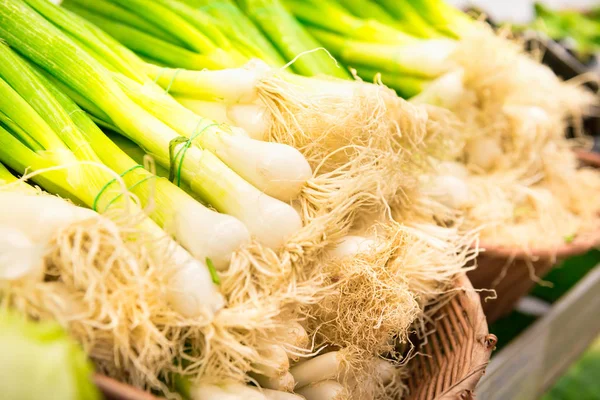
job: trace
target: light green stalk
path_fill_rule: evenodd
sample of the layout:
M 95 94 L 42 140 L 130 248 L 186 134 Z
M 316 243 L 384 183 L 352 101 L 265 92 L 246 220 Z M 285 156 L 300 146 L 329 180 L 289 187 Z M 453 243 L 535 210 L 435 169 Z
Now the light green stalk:
M 276 67 L 284 65 L 285 62 L 281 55 L 273 45 L 262 33 L 258 28 L 239 8 L 233 0 L 181 0 L 185 3 L 194 8 L 210 14 L 218 20 L 227 22 L 231 29 L 235 30 L 237 36 L 245 37 L 259 49 L 262 60 Z
M 344 78 L 349 78 L 348 72 L 342 68 L 324 51 L 318 50 L 321 46 L 314 39 L 290 13 L 279 0 L 241 0 L 237 2 L 247 15 L 260 27 L 263 32 L 275 45 L 287 61 L 295 60 L 291 67 L 298 73 L 309 76 L 320 75 L 329 75 Z
M 16 182 L 17 178 L 13 175 L 8 170 L 1 162 L 0 165 L 0 180 L 4 183 L 9 183 Z
M 395 90 L 403 98 L 408 99 L 422 92 L 431 81 L 425 78 L 402 74 L 398 74 L 383 72 L 377 70 L 369 67 L 355 66 L 356 69 L 360 77 L 372 83 L 378 75 L 383 84 Z
M 106 0 L 63 0 L 60 6 L 70 10 L 79 9 L 84 9 L 90 12 L 103 17 L 135 28 L 149 34 L 153 37 L 160 39 L 179 46 L 186 46 L 181 41 L 149 22 L 135 14 Z
M 0 109 L 2 118 L 6 117 L 8 119 L 1 121 L 7 126 L 16 126 L 16 129 L 11 129 L 19 134 L 20 139 L 27 145 L 35 151 L 40 152 L 45 152 L 45 157 L 53 163 L 71 163 L 77 161 L 59 139 L 55 137 L 54 132 L 36 112 L 28 102 L 19 95 L 5 79 L 0 78 Z M 10 64 L 5 58 L 0 56 L 0 67 Z M 6 45 L 0 45 L 0 49 L 7 49 Z
M 85 18 L 103 30 L 124 45 L 139 54 L 147 57 L 168 66 L 176 66 L 188 69 L 219 68 L 220 64 L 215 63 L 210 58 L 203 55 L 186 49 L 160 39 L 135 28 L 103 17 L 75 5 L 73 5 L 68 8 L 75 13 Z
M 384 24 L 392 26 L 397 22 L 389 13 L 376 2 L 369 0 L 336 0 L 338 4 L 344 7 L 354 15 L 361 18 L 372 19 Z
M 442 36 L 431 26 L 430 26 L 419 12 L 412 7 L 412 1 L 406 0 L 381 0 L 381 6 L 394 17 L 396 17 L 397 25 L 402 27 L 402 29 L 416 36 L 424 38 L 434 38 Z
M 125 8 L 152 23 L 176 37 L 183 42 L 193 50 L 211 58 L 215 63 L 226 67 L 234 65 L 239 65 L 247 60 L 241 55 L 231 46 L 226 37 L 220 31 L 209 24 L 203 31 L 198 30 L 195 26 L 169 8 L 157 1 L 150 2 L 145 0 L 108 0 L 113 3 Z
M 401 45 L 382 43 L 374 43 L 348 39 L 342 36 L 317 28 L 307 28 L 323 45 L 342 61 L 351 67 L 358 65 L 366 66 L 378 70 L 399 74 L 407 74 L 423 78 L 435 78 L 446 72 L 450 65 L 446 59 L 454 49 L 454 41 L 431 41 L 416 40 L 410 43 Z
M 236 29 L 231 26 L 231 22 L 227 20 L 220 20 L 201 10 L 192 8 L 185 3 L 178 0 L 155 0 L 168 9 L 179 16 L 184 19 L 198 30 L 210 37 L 217 46 L 221 49 L 229 52 L 232 58 L 232 63 L 230 66 L 238 66 L 233 61 L 237 63 L 242 62 L 254 57 L 264 58 L 270 62 L 268 54 L 263 55 L 261 50 L 242 33 L 238 34 Z
M 156 2 L 143 0 L 109 0 L 109 1 L 134 13 L 161 28 L 170 26 L 168 33 L 176 37 L 192 49 L 201 53 L 209 53 L 217 48 L 210 38 L 198 31 L 185 20 Z
M 372 19 L 366 20 L 355 17 L 339 6 L 337 3 L 326 0 L 285 0 L 285 3 L 289 10 L 303 23 L 307 25 L 316 27 L 340 34 L 348 38 L 354 38 L 361 41 L 379 43 L 395 43 L 397 44 L 408 43 L 415 40 L 415 37 Z
M 130 59 L 124 59 L 122 54 L 116 54 L 112 47 L 103 42 L 90 28 L 90 24 L 83 20 L 78 18 L 70 13 L 66 10 L 55 6 L 46 0 L 25 0 L 30 6 L 49 21 L 88 48 L 96 54 L 106 63 L 114 67 L 118 71 L 133 79 L 140 81 L 144 79 L 143 75 L 137 72 L 136 65 L 131 65 L 136 60 Z
M 15 171 L 22 174 L 34 171 L 47 170 L 42 174 L 35 175 L 32 180 L 50 192 L 71 200 L 76 204 L 81 205 L 85 203 L 70 191 L 70 186 L 66 179 L 67 175 L 65 170 L 57 170 L 49 171 L 48 168 L 58 167 L 57 165 L 37 154 L 21 142 L 8 131 L 0 123 L 0 159 L 2 163 L 8 166 Z
M 451 37 L 459 38 L 469 31 L 473 29 L 473 20 L 468 16 L 454 7 L 448 4 L 443 0 L 405 0 L 400 2 L 392 0 L 383 0 L 384 3 L 409 3 L 429 25 L 433 27 L 440 32 Z

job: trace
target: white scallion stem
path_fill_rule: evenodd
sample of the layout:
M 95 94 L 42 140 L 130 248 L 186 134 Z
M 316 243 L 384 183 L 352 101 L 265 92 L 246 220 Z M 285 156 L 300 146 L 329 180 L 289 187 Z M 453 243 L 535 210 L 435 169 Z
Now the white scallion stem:
M 294 390 L 295 383 L 294 378 L 289 372 L 283 374 L 275 377 L 268 377 L 263 375 L 255 374 L 251 374 L 258 384 L 263 388 L 279 391 L 290 392 Z
M 287 373 L 290 367 L 287 353 L 283 346 L 272 344 L 270 344 L 263 347 L 260 351 L 264 359 L 269 360 L 269 362 L 262 363 L 258 363 L 253 366 L 256 372 L 267 377 L 279 377 Z
M 180 97 L 175 98 L 184 106 L 195 113 L 201 115 L 219 122 L 240 127 L 252 138 L 258 140 L 265 140 L 269 126 L 269 121 L 267 111 L 265 107 L 255 104 L 229 104 L 221 102 L 214 102 L 192 98 Z
M 240 68 L 217 70 L 189 71 L 158 67 L 147 63 L 146 73 L 161 86 L 169 88 L 170 93 L 191 97 L 222 101 L 230 103 L 251 103 L 257 99 L 256 85 L 270 68 L 263 63 L 254 61 L 245 68 Z
M 42 243 L 36 244 L 24 233 L 16 227 L 0 225 L 0 280 L 16 280 L 28 275 L 33 275 L 37 272 L 41 271 L 43 267 L 43 259 L 45 247 L 48 243 Z
M 335 247 L 328 252 L 328 256 L 332 258 L 343 258 L 356 255 L 357 254 L 368 251 L 376 246 L 377 241 L 373 239 L 361 236 L 348 235 L 342 239 L 340 243 Z
M 300 389 L 297 392 L 308 400 L 342 400 L 348 398 L 345 392 L 346 392 L 343 386 L 339 383 L 335 381 L 331 380 L 327 380 L 321 382 L 315 383 Z
M 301 388 L 315 382 L 319 382 L 325 380 L 335 380 L 339 376 L 342 362 L 339 352 L 333 351 L 302 362 L 290 368 L 290 372 L 293 376 L 296 382 L 296 388 Z
M 98 214 L 91 210 L 79 207 L 57 197 L 31 195 L 13 192 L 0 192 L 0 209 L 11 211 L 0 214 L 0 225 L 17 228 L 27 235 L 35 243 L 48 243 L 58 230 L 76 222 L 92 218 L 98 218 Z
M 388 384 L 394 380 L 398 372 L 397 370 L 391 362 L 379 358 L 375 360 L 375 374 L 377 374 L 384 385 Z
M 423 92 L 411 99 L 411 102 L 419 104 L 424 103 L 450 108 L 457 104 L 463 97 L 465 90 L 463 81 L 464 77 L 464 70 L 458 69 L 447 73 L 429 83 Z
M 224 297 L 219 293 L 217 288 L 214 284 L 207 265 L 203 262 L 194 258 L 182 247 L 171 241 L 169 248 L 173 255 L 173 262 L 176 266 L 169 282 L 167 294 L 169 302 L 175 310 L 187 317 L 195 317 L 203 314 L 210 316 L 223 307 L 225 303 Z

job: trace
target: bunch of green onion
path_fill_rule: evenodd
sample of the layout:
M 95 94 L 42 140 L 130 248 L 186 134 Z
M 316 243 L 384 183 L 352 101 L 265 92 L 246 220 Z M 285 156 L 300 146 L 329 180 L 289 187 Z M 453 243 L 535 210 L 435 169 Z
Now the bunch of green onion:
M 148 219 L 126 193 L 126 189 L 119 182 L 119 173 L 124 175 L 122 181 L 125 185 L 150 184 L 154 177 L 118 150 L 77 106 L 48 81 L 41 72 L 2 43 L 0 47 L 0 54 L 3 61 L 0 70 L 0 90 L 2 94 L 0 104 L 0 139 L 1 143 L 0 160 L 21 175 L 30 171 L 35 173 L 33 180 L 47 190 L 99 211 L 120 210 L 140 219 L 139 226 L 160 241 L 164 234 L 157 223 L 165 223 L 165 219 L 170 213 L 169 207 L 185 206 L 186 217 L 180 224 L 178 235 L 190 229 L 188 219 L 199 213 L 212 217 L 215 222 L 236 226 L 237 220 L 232 223 L 202 206 L 169 182 L 157 183 L 155 187 L 162 192 L 152 216 L 156 222 Z M 210 255 L 220 260 L 232 249 L 208 249 L 206 243 L 199 243 L 190 239 L 187 243 L 194 253 L 202 254 L 204 258 L 195 259 L 185 250 L 174 243 L 169 246 L 177 261 L 170 290 L 171 300 L 175 308 L 187 315 L 198 315 L 204 311 L 215 312 L 223 306 L 223 301 L 205 263 Z M 15 225 L 24 220 L 23 214 L 15 213 L 6 224 Z M 35 229 L 36 213 L 30 212 L 30 229 Z M 41 196 L 36 202 L 43 204 L 46 198 Z M 49 208 L 53 209 L 52 198 L 48 198 Z M 129 170 L 136 173 L 122 174 Z M 30 203 L 23 203 L 24 208 Z
M 2 28 L 0 35 L 10 46 L 34 63 L 69 96 L 102 123 L 114 127 L 142 148 L 168 170 L 175 183 L 188 185 L 194 195 L 218 211 L 232 216 L 243 222 L 250 234 L 268 246 L 279 247 L 302 226 L 300 219 L 291 206 L 283 202 L 297 197 L 311 173 L 310 168 L 298 151 L 288 146 L 249 139 L 240 131 L 199 116 L 185 109 L 164 93 L 143 73 L 147 66 L 144 62 L 94 26 L 63 9 L 41 0 L 4 0 L 2 6 Z M 49 49 L 45 46 L 46 38 L 52 38 L 53 48 Z M 140 2 L 140 8 L 144 5 L 153 8 L 148 2 Z M 215 53 L 221 53 L 221 49 L 215 47 Z M 194 42 L 200 48 L 198 37 Z

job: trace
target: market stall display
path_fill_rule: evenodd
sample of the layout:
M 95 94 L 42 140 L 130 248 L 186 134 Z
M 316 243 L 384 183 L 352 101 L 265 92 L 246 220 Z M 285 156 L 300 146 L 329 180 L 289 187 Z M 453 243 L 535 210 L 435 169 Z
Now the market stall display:
M 0 298 L 5 306 L 41 322 L 56 320 L 82 347 L 96 367 L 96 384 L 109 398 L 270 399 L 437 399 L 472 396 L 496 343 L 486 324 L 505 312 L 529 290 L 537 276 L 563 256 L 595 247 L 600 239 L 600 172 L 580 165 L 565 132 L 596 108 L 598 98 L 579 81 L 564 81 L 530 55 L 519 42 L 439 0 L 402 2 L 283 0 L 65 0 L 56 6 L 45 0 L 0 0 L 0 202 L 16 212 L 1 217 Z M 494 288 L 498 301 L 481 302 Z

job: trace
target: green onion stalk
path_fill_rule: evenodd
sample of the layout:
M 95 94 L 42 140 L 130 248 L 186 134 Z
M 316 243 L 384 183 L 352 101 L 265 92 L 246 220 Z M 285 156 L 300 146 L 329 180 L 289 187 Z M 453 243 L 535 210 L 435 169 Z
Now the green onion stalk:
M 124 195 L 122 186 L 112 184 L 118 176 L 103 164 L 81 132 L 77 125 L 32 70 L 6 46 L 1 45 L 0 53 L 3 62 L 0 68 L 0 89 L 4 100 L 1 105 L 4 127 L 0 132 L 2 139 L 2 161 L 22 175 L 28 170 L 39 171 L 43 179 L 32 178 L 41 185 L 50 180 L 49 190 L 58 186 L 57 194 L 68 193 L 88 206 L 103 211 L 108 208 L 124 210 L 140 218 L 139 226 L 158 239 L 163 240 L 165 234 L 154 222 L 144 217 L 142 211 Z M 212 280 L 208 267 L 202 262 L 191 257 L 188 252 L 173 242 L 168 244 L 176 263 L 169 289 L 169 300 L 177 311 L 189 316 L 214 313 L 223 306 L 223 300 Z M 57 169 L 50 174 L 42 172 L 52 168 Z M 8 102 L 19 106 L 12 108 Z
M 261 29 L 264 33 L 278 48 L 287 60 L 295 59 L 293 66 L 294 70 L 304 75 L 317 75 L 322 74 L 344 78 L 349 78 L 348 73 L 337 65 L 326 52 L 317 50 L 310 53 L 306 51 L 318 49 L 319 45 L 286 10 L 282 3 L 277 0 L 244 0 L 238 2 L 239 6 Z
M 209 14 L 219 21 L 225 21 L 230 28 L 234 30 L 237 36 L 248 38 L 249 42 L 260 50 L 255 56 L 262 59 L 270 65 L 277 66 L 284 66 L 285 60 L 279 51 L 269 39 L 265 37 L 258 26 L 246 15 L 242 11 L 233 0 L 185 0 L 182 2 L 189 6 Z
M 108 53 L 107 39 L 91 30 L 77 18 L 70 18 L 72 24 L 68 26 L 71 36 L 78 35 L 76 42 L 56 27 L 71 16 L 67 11 L 39 0 L 3 0 L 0 16 L 3 24 L 0 35 L 12 47 L 70 89 L 91 102 L 109 118 L 111 123 L 172 172 L 175 182 L 187 182 L 192 191 L 218 211 L 234 216 L 244 223 L 252 235 L 268 246 L 277 247 L 301 227 L 300 218 L 292 207 L 267 195 L 246 181 L 220 159 L 229 156 L 226 147 L 218 148 L 222 153 L 215 154 L 195 144 L 201 135 L 216 137 L 214 146 L 226 146 L 226 140 L 233 141 L 246 137 L 230 134 L 225 130 L 215 131 L 219 125 L 209 119 L 196 119 L 197 127 L 184 132 L 176 131 L 167 124 L 129 98 L 114 78 L 117 72 L 146 84 L 152 91 L 152 82 L 145 76 L 128 72 L 133 67 L 125 57 L 143 62 L 127 49 L 118 47 L 106 61 L 110 65 L 102 65 L 95 57 L 102 58 L 100 51 Z M 247 166 L 256 170 L 263 165 L 257 162 L 257 152 L 250 151 L 248 157 L 253 161 Z M 87 51 L 77 43 L 87 43 L 86 49 L 99 49 Z M 45 45 L 49 39 L 53 44 L 52 49 Z M 288 185 L 297 188 L 298 184 L 295 180 Z M 37 11 L 41 11 L 47 19 L 43 18 Z M 268 158 L 268 154 L 262 154 L 262 158 Z M 258 171 L 266 175 L 270 171 Z
M 275 75 L 279 80 L 273 79 L 273 65 L 255 60 L 244 67 L 219 70 L 188 70 L 184 59 L 178 61 L 161 56 L 160 48 L 153 54 L 143 54 L 150 59 L 160 59 L 166 63 L 166 67 L 146 63 L 145 70 L 149 76 L 178 100 L 197 114 L 242 127 L 253 137 L 260 139 L 273 139 L 273 135 L 268 132 L 270 126 L 282 120 L 278 112 L 291 112 L 297 105 L 293 104 L 299 95 L 304 105 L 298 108 L 312 107 L 310 98 L 331 99 L 331 104 L 346 98 L 348 103 L 361 101 L 360 97 L 370 90 L 375 97 L 380 92 L 377 88 L 329 78 L 304 77 L 283 72 Z M 227 13 L 241 15 L 243 9 L 252 19 L 259 27 L 279 14 L 285 23 L 269 24 L 271 31 L 262 30 L 272 43 L 287 43 L 291 46 L 287 52 L 278 47 L 288 60 L 300 53 L 309 52 L 317 47 L 313 39 L 308 43 L 301 40 L 308 34 L 280 2 L 275 1 L 263 2 L 240 2 L 240 8 L 236 10 L 234 4 L 229 2 L 222 9 L 219 2 L 215 6 L 222 17 Z M 350 22 L 359 22 L 362 32 L 385 42 L 392 32 L 403 40 L 412 36 L 373 21 L 363 24 L 356 18 L 349 16 L 352 21 L 345 24 L 344 29 L 351 31 L 359 26 Z M 184 3 L 196 7 L 203 2 L 188 0 L 184 2 L 160 0 L 162 5 L 169 5 L 172 12 L 184 17 L 196 14 L 200 8 L 186 7 Z M 83 0 L 67 0 L 64 6 L 84 16 L 95 13 L 91 6 L 82 11 L 76 7 L 85 7 Z M 326 126 L 306 126 L 301 134 L 313 139 L 322 135 L 322 131 L 331 129 Z M 303 125 L 306 120 L 320 121 L 323 111 L 315 110 L 313 115 L 296 114 L 293 122 Z M 177 27 L 162 21 L 151 19 L 160 29 L 169 30 L 175 36 Z M 352 144 L 352 139 L 345 142 L 336 142 L 338 147 L 326 147 L 327 152 L 336 151 L 343 145 Z M 320 75 L 340 76 L 339 74 L 323 68 Z M 296 65 L 306 58 L 302 55 L 291 64 Z M 301 148 L 303 141 L 289 142 Z M 321 159 L 312 165 L 317 165 L 327 156 L 321 153 Z M 135 50 L 135 46 L 124 41 L 125 45 Z M 195 24 L 199 31 L 205 28 L 199 24 Z M 104 17 L 95 12 L 96 19 Z M 286 33 L 288 24 L 292 31 Z M 333 62 L 330 56 L 326 55 L 328 61 Z M 275 104 L 268 104 L 275 97 Z M 336 71 L 341 69 L 335 64 Z M 204 11 L 206 6 L 199 6 Z M 357 124 L 369 125 L 365 122 Z M 139 13 L 140 18 L 146 17 Z M 130 24 L 131 29 L 137 28 Z
M 243 224 L 233 217 L 213 211 L 196 201 L 182 190 L 165 179 L 159 179 L 141 167 L 140 163 L 134 161 L 116 146 L 71 99 L 59 90 L 41 74 L 30 67 L 27 63 L 5 46 L 0 49 L 3 58 L 7 63 L 2 69 L 11 73 L 15 80 L 19 75 L 28 77 L 31 83 L 30 96 L 40 96 L 43 92 L 48 99 L 54 97 L 53 107 L 43 111 L 48 112 L 52 111 L 55 118 L 62 115 L 62 121 L 54 127 L 62 135 L 76 135 L 73 140 L 73 146 L 79 146 L 75 143 L 86 141 L 104 164 L 123 177 L 129 188 L 141 201 L 145 208 L 152 206 L 152 218 L 160 225 L 173 233 L 174 237 L 197 258 L 201 260 L 210 259 L 218 269 L 225 269 L 233 252 L 249 240 L 249 233 Z
M 192 136 L 196 138 L 195 143 L 202 142 L 208 146 L 208 140 L 202 140 L 210 138 L 211 151 L 260 190 L 267 194 L 287 201 L 297 196 L 305 182 L 311 176 L 311 171 L 300 153 L 288 146 L 246 140 L 242 137 L 230 135 L 227 128 L 218 125 L 207 119 L 194 118 L 188 112 L 187 125 L 176 117 L 178 104 L 172 100 L 171 113 L 163 113 L 162 121 L 176 129 L 173 125 L 184 126 L 183 134 L 193 141 Z M 103 41 L 109 44 L 117 51 L 121 50 L 122 58 L 129 62 L 133 66 L 140 66 L 143 62 L 113 41 L 106 37 Z M 60 20 L 62 10 L 55 8 L 45 14 L 54 21 Z M 219 43 L 227 40 L 217 30 L 213 29 L 208 31 Z M 126 77 L 130 77 L 139 81 L 139 77 L 133 77 L 120 67 L 121 62 L 108 66 L 122 72 Z M 98 61 L 107 59 L 103 53 L 96 52 Z M 95 48 L 102 47 L 102 43 L 96 44 L 97 40 L 93 42 Z M 90 41 L 90 35 L 83 35 L 86 40 Z M 201 31 L 197 31 L 197 37 L 203 36 Z M 153 86 L 146 77 L 146 85 Z M 99 32 L 94 31 L 96 36 L 103 37 Z M 173 19 L 178 17 L 174 12 Z M 165 115 L 171 122 L 165 120 Z M 86 24 L 83 20 L 81 25 Z M 168 96 L 164 97 L 168 101 Z
M 302 76 L 279 70 L 266 59 L 253 60 L 241 68 L 191 70 L 186 68 L 186 60 L 178 61 L 161 55 L 158 46 L 155 54 L 141 52 L 121 38 L 121 43 L 149 60 L 162 60 L 163 66 L 146 62 L 144 69 L 152 82 L 137 82 L 124 75 L 113 74 L 113 78 L 128 97 L 178 132 L 189 132 L 195 118 L 200 115 L 225 124 L 241 127 L 253 138 L 288 144 L 300 150 L 317 173 L 310 186 L 322 176 L 336 182 L 335 191 L 323 186 L 327 194 L 310 197 L 309 210 L 335 210 L 378 209 L 382 202 L 404 202 L 396 193 L 415 193 L 416 180 L 410 177 L 430 169 L 423 144 L 426 133 L 427 114 L 422 107 L 408 103 L 383 86 L 325 76 Z M 420 43 L 425 41 L 400 30 L 374 21 L 363 21 L 347 13 L 343 8 L 334 5 L 331 9 L 342 16 L 338 29 L 342 32 L 361 32 L 383 47 L 390 41 L 405 40 Z M 294 55 L 314 49 L 295 40 L 298 35 L 290 33 L 282 40 L 283 28 L 262 31 L 290 62 L 293 53 L 282 52 L 279 41 L 293 43 Z M 197 1 L 161 1 L 161 5 L 182 17 L 191 15 L 198 10 L 207 11 L 204 3 Z M 101 19 L 109 20 L 78 0 L 67 0 L 63 5 L 70 10 L 97 23 L 101 27 L 110 27 L 109 23 L 102 24 Z M 233 3 L 217 10 L 222 14 L 251 15 L 247 23 L 255 22 L 262 27 L 256 16 L 257 9 L 250 6 L 252 2 L 244 2 L 235 12 Z M 432 79 L 426 76 L 406 78 L 404 87 L 410 84 L 411 93 L 417 93 Z M 152 19 L 155 26 L 175 35 L 176 26 Z M 273 9 L 285 14 L 304 32 L 302 27 L 281 3 L 270 2 L 279 6 Z M 327 204 L 333 196 L 339 197 L 335 201 L 342 203 L 356 199 L 353 204 L 335 208 Z M 183 113 L 171 103 L 172 97 L 193 113 Z M 235 170 L 252 184 L 259 185 L 240 170 Z M 155 83 L 162 87 L 168 94 L 151 89 Z M 452 39 L 436 39 L 437 43 L 453 43 Z M 266 18 L 269 13 L 258 10 L 261 18 Z M 365 206 L 360 203 L 364 197 L 370 197 Z M 202 140 L 211 142 L 209 132 Z M 129 29 L 142 30 L 130 23 Z M 201 32 L 203 25 L 193 24 Z M 198 146 L 210 148 L 210 142 Z M 140 13 L 138 18 L 147 18 Z
M 396 23 L 387 24 L 367 17 L 356 16 L 332 0 L 321 1 L 311 0 L 285 0 L 286 6 L 316 39 L 341 61 L 357 71 L 360 76 L 370 80 L 376 71 L 381 73 L 383 82 L 396 90 L 401 95 L 411 97 L 421 92 L 425 85 L 415 85 L 416 79 L 430 82 L 450 71 L 454 66 L 450 59 L 458 44 L 454 39 L 442 37 L 438 32 L 416 34 L 410 27 L 429 25 L 420 19 L 420 25 L 399 19 Z M 408 11 L 410 6 L 401 8 Z
M 286 5 L 331 52 L 351 67 L 355 67 L 360 75 L 369 78 L 377 76 L 403 94 L 410 96 L 412 104 L 427 103 L 450 109 L 454 115 L 429 114 L 436 126 L 442 130 L 441 137 L 447 137 L 458 131 L 460 136 L 455 151 L 444 158 L 457 162 L 451 169 L 461 171 L 458 175 L 451 173 L 429 186 L 446 198 L 451 198 L 450 193 L 463 193 L 458 197 L 468 200 L 454 203 L 483 205 L 469 209 L 466 221 L 471 226 L 504 226 L 525 231 L 524 224 L 515 224 L 512 213 L 507 219 L 496 214 L 500 204 L 514 198 L 513 193 L 524 187 L 535 192 L 539 188 L 543 193 L 550 182 L 576 182 L 579 174 L 565 138 L 565 131 L 570 121 L 589 114 L 598 103 L 597 98 L 582 87 L 581 81 L 564 82 L 549 69 L 525 53 L 522 44 L 495 34 L 489 26 L 477 22 L 440 0 L 384 1 L 377 3 L 392 16 L 397 5 L 405 11 L 412 7 L 429 25 L 454 42 L 448 52 L 431 52 L 440 59 L 423 59 L 421 71 L 406 68 L 419 52 L 402 51 L 400 57 L 367 34 L 358 38 L 350 28 L 348 15 L 353 14 L 368 22 L 369 16 L 351 11 L 339 19 L 340 8 L 327 7 L 328 2 L 287 0 Z M 532 212 L 528 215 L 530 226 L 536 226 L 549 215 L 560 215 L 562 206 L 570 209 L 569 200 L 558 206 L 558 199 L 574 190 L 555 186 L 552 190 L 556 208 L 536 215 Z M 564 237 L 559 231 L 573 232 L 571 226 L 565 224 L 541 240 L 547 243 L 557 243 L 552 236 Z M 510 236 L 492 230 L 484 232 L 484 237 L 491 235 L 489 240 L 515 242 Z M 402 25 L 402 16 L 394 15 L 398 22 L 388 27 L 415 34 Z M 556 157 L 564 162 L 559 169 L 549 168 L 548 157 Z M 504 182 L 502 189 L 492 191 L 483 189 L 486 185 L 497 186 L 498 181 Z M 574 220 L 585 220 L 589 211 L 581 211 Z M 439 41 L 434 36 L 424 37 L 425 42 Z M 436 72 L 432 67 L 448 65 Z

